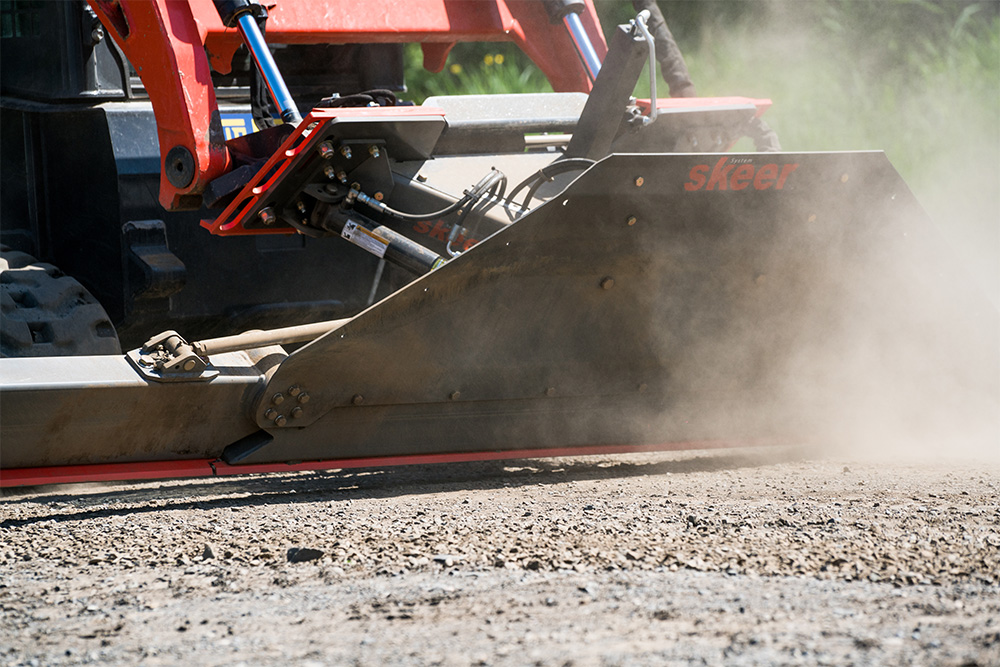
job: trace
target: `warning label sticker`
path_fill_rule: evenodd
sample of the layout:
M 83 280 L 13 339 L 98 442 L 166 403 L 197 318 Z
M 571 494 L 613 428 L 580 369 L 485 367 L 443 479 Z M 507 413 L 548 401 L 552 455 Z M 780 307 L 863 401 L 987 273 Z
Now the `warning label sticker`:
M 355 221 L 348 220 L 343 229 L 342 233 L 342 237 L 382 259 L 390 242 L 378 236 Z

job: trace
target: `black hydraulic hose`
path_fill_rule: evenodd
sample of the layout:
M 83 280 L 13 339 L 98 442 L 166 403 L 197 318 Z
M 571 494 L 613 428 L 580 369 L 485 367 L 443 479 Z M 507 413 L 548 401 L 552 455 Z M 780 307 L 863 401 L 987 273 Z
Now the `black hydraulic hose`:
M 357 193 L 357 199 L 377 210 L 393 217 L 406 221 L 417 222 L 436 219 L 446 216 L 461 208 L 471 201 L 477 200 L 487 191 L 495 186 L 501 179 L 506 183 L 506 178 L 502 172 L 494 169 L 469 190 L 465 192 L 462 198 L 441 210 L 425 213 L 406 213 L 395 209 L 381 202 L 374 200 L 360 192 Z
M 596 161 L 586 158 L 568 158 L 563 160 L 559 160 L 539 170 L 518 184 L 511 192 L 505 201 L 508 207 L 513 204 L 514 199 L 521 190 L 534 183 L 533 187 L 529 190 L 520 208 L 520 212 L 525 211 L 538 188 L 545 182 L 551 181 L 555 176 L 565 172 L 586 169 Z
M 507 176 L 494 168 L 490 175 L 495 175 L 486 193 L 487 197 L 479 211 L 481 215 L 503 200 L 507 185 Z M 447 253 L 453 258 L 461 252 L 453 250 L 452 245 L 460 234 L 466 233 L 464 226 L 464 220 L 478 204 L 479 200 L 483 198 L 480 194 L 471 204 L 460 212 L 457 220 L 453 223 L 446 246 Z

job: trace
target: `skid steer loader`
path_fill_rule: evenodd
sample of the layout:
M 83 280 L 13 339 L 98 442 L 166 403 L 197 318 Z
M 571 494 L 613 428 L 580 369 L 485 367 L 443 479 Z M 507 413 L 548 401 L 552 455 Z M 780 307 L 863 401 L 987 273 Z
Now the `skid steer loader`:
M 841 399 L 876 413 L 898 389 L 893 415 L 915 428 L 977 418 L 997 394 L 997 313 L 966 278 L 883 153 L 726 153 L 771 103 L 742 97 L 657 99 L 654 39 L 645 12 L 603 36 L 591 0 L 369 0 L 281 0 L 267 7 L 249 0 L 93 0 L 82 2 L 2 4 L 3 316 L 0 368 L 0 481 L 4 486 L 648 450 L 802 442 L 858 417 Z M 440 71 L 455 41 L 512 40 L 549 76 L 554 94 L 434 97 L 419 106 L 397 104 L 393 92 L 402 89 L 401 42 L 421 42 L 427 68 Z M 636 101 L 631 93 L 648 63 L 653 96 Z

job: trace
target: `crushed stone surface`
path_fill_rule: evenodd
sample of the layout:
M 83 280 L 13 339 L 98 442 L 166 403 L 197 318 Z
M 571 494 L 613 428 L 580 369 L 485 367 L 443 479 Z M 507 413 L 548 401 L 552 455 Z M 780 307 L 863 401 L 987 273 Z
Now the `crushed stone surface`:
M 0 500 L 0 665 L 142 664 L 261 665 L 646 665 L 651 664 L 1000 665 L 1000 464 L 860 462 L 785 449 L 748 449 L 459 464 L 6 490 Z

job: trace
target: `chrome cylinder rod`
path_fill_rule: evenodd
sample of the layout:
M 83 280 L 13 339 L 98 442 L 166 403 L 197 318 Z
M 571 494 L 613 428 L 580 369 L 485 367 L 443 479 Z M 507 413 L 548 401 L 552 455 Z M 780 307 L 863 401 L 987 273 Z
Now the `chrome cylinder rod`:
M 288 90 L 264 39 L 257 25 L 256 20 L 250 13 L 244 13 L 237 18 L 237 27 L 252 56 L 277 108 L 282 121 L 289 124 L 296 125 L 301 122 L 302 118 L 291 95 Z
M 564 23 L 585 66 L 592 81 L 596 79 L 601 67 L 601 61 L 594 48 L 578 14 L 570 11 L 563 18 Z

